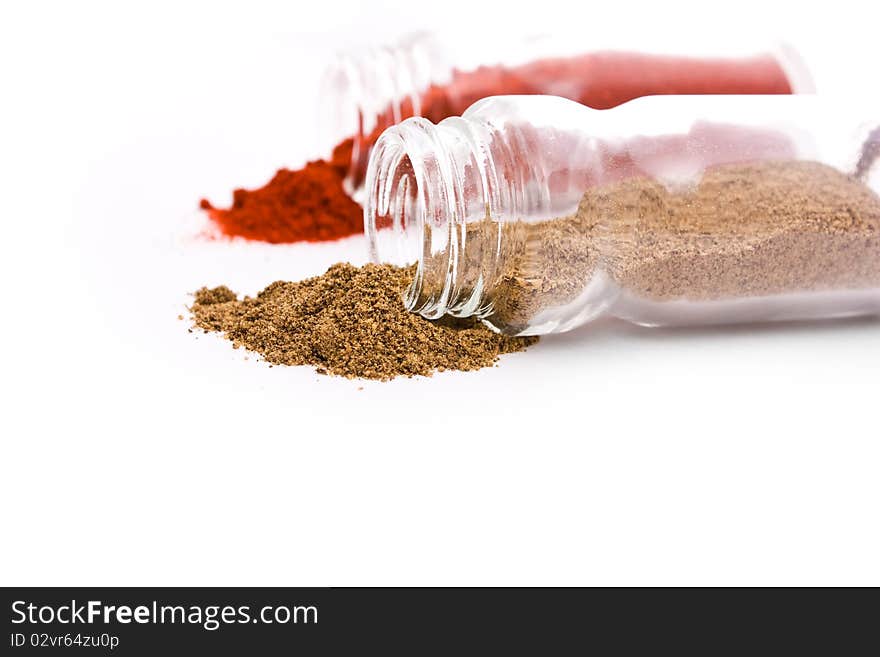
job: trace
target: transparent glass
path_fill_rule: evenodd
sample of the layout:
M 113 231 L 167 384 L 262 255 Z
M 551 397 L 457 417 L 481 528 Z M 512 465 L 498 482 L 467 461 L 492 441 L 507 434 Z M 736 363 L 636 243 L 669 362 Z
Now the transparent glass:
M 427 318 L 474 316 L 507 335 L 531 335 L 566 331 L 605 314 L 649 326 L 806 319 L 876 314 L 880 309 L 880 167 L 875 162 L 880 145 L 880 106 L 875 102 L 805 96 L 658 96 L 641 98 L 610 110 L 595 110 L 556 96 L 506 96 L 483 99 L 460 116 L 435 123 L 415 117 L 385 131 L 375 147 L 366 176 L 365 225 L 373 261 L 417 265 L 404 304 Z
M 595 108 L 608 108 L 640 96 L 660 94 L 780 94 L 813 92 L 813 83 L 801 58 L 791 47 L 751 43 L 740 37 L 732 44 L 721 38 L 647 42 L 643 39 L 628 46 L 625 38 L 611 42 L 604 35 L 581 33 L 564 36 L 517 38 L 507 33 L 479 36 L 424 34 L 411 35 L 393 46 L 354 49 L 340 54 L 324 73 L 320 103 L 321 141 L 337 145 L 333 161 L 349 162 L 348 184 L 350 191 L 361 188 L 370 150 L 383 130 L 411 116 L 423 116 L 436 123 L 450 116 L 457 116 L 482 97 L 505 94 L 551 94 L 566 97 Z

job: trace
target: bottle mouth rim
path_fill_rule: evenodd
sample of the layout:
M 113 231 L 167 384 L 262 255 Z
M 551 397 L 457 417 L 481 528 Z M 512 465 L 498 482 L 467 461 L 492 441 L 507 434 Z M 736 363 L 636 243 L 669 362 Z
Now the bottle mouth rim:
M 446 315 L 458 317 L 480 317 L 491 310 L 485 292 L 497 264 L 502 220 L 491 210 L 501 208 L 501 187 L 506 185 L 496 168 L 488 147 L 493 133 L 490 125 L 469 119 L 465 117 L 450 117 L 437 124 L 420 117 L 410 118 L 384 132 L 373 149 L 368 166 L 365 192 L 364 219 L 370 259 L 375 262 L 416 267 L 413 280 L 403 299 L 406 308 L 428 319 L 438 319 Z
M 317 129 L 322 143 L 335 144 L 345 138 L 356 136 L 360 130 L 361 116 L 364 110 L 364 100 L 363 75 L 360 69 L 358 58 L 346 53 L 337 53 L 324 69 L 320 83 L 318 120 Z
M 377 263 L 385 263 L 403 267 L 415 265 L 416 269 L 412 282 L 403 295 L 404 306 L 411 311 L 419 311 L 418 302 L 421 295 L 426 251 L 431 246 L 427 243 L 425 191 L 428 187 L 424 172 L 416 158 L 411 157 L 409 140 L 406 133 L 412 131 L 407 124 L 416 122 L 420 131 L 431 130 L 434 126 L 424 119 L 411 119 L 384 132 L 373 148 L 367 170 L 364 204 L 364 228 L 367 239 L 370 261 Z
M 322 77 L 318 123 L 320 137 L 324 143 L 336 143 L 341 140 L 352 139 L 351 163 L 345 179 L 352 192 L 359 191 L 363 183 L 369 153 L 378 134 L 409 116 L 420 116 L 423 110 L 422 99 L 424 92 L 434 83 L 445 78 L 453 70 L 439 43 L 428 34 L 416 32 L 391 45 L 366 45 L 359 48 L 338 53 L 325 69 Z
M 815 81 L 810 69 L 800 51 L 787 42 L 780 42 L 773 49 L 771 53 L 781 68 L 788 82 L 792 95 L 813 94 L 817 92 Z

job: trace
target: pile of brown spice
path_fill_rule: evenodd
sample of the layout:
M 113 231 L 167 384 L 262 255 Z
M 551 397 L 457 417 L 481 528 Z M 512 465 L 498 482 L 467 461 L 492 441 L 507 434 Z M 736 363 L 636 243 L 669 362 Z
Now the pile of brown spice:
M 323 275 L 297 282 L 274 282 L 255 297 L 240 299 L 225 286 L 197 290 L 191 310 L 196 325 L 207 331 L 221 332 L 238 347 L 243 347 L 260 354 L 271 364 L 312 365 L 321 373 L 384 380 L 399 376 L 430 375 L 435 371 L 454 370 L 474 370 L 494 365 L 500 354 L 519 351 L 536 342 L 538 338 L 513 338 L 500 335 L 475 322 L 432 322 L 405 310 L 400 296 L 412 278 L 415 269 L 371 264 L 359 268 L 342 262 L 333 266 Z

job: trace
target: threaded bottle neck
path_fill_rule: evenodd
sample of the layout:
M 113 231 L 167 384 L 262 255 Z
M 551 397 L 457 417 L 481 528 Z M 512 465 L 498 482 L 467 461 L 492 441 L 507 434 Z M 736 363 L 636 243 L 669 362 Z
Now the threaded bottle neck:
M 373 136 L 408 117 L 421 115 L 422 95 L 432 83 L 443 83 L 451 74 L 451 65 L 438 41 L 428 34 L 416 34 L 393 46 L 367 47 L 339 54 L 323 74 L 320 98 L 319 131 L 323 143 L 334 144 L 347 139 L 352 139 L 351 164 L 347 179 L 351 186 L 357 187 L 362 181 Z
M 385 131 L 373 151 L 367 171 L 365 207 L 365 227 L 373 261 L 404 265 L 417 264 L 416 276 L 404 299 L 408 309 L 433 319 L 446 315 L 486 318 L 493 314 L 496 292 L 511 258 L 521 257 L 528 247 L 523 225 L 573 213 L 589 181 L 602 176 L 603 167 L 592 137 L 579 129 L 584 120 L 599 119 L 601 112 L 564 99 L 535 96 L 509 96 L 484 99 L 471 107 L 462 117 L 448 118 L 435 125 L 423 118 L 411 118 Z
M 464 118 L 449 118 L 436 125 L 423 118 L 412 118 L 386 131 L 377 143 L 372 156 L 366 185 L 365 218 L 371 256 L 374 261 L 406 265 L 417 263 L 417 272 L 404 300 L 408 309 L 433 320 L 447 314 L 460 317 L 479 316 L 489 311 L 485 295 L 499 261 L 502 230 L 500 208 L 511 209 L 514 195 L 509 184 L 499 173 L 503 164 L 498 161 L 500 154 L 494 146 L 493 129 L 487 122 Z

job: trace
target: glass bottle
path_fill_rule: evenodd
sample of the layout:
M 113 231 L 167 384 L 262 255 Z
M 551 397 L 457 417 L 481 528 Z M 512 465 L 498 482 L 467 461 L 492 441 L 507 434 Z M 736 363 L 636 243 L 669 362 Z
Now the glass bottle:
M 620 39 L 609 45 L 597 34 L 519 39 L 507 35 L 502 39 L 415 34 L 393 46 L 357 49 L 339 55 L 326 71 L 322 83 L 320 121 L 323 142 L 336 145 L 332 161 L 348 165 L 347 185 L 352 192 L 362 185 L 370 149 L 383 130 L 411 116 L 423 116 L 434 122 L 463 113 L 471 104 L 487 96 L 517 94 L 554 94 L 600 109 L 609 108 L 640 96 L 662 94 L 781 94 L 813 92 L 813 83 L 802 60 L 792 47 L 757 45 L 738 39 L 736 44 L 723 44 L 723 39 L 687 42 L 663 40 L 653 44 L 643 41 L 628 47 Z
M 418 263 L 404 304 L 427 318 L 476 317 L 507 335 L 531 335 L 566 331 L 604 315 L 650 326 L 827 318 L 880 312 L 880 179 L 880 104 L 806 96 L 657 96 L 640 98 L 610 110 L 597 110 L 554 96 L 508 96 L 483 99 L 460 116 L 437 123 L 415 117 L 385 131 L 374 149 L 367 172 L 365 219 L 372 260 L 403 265 Z

